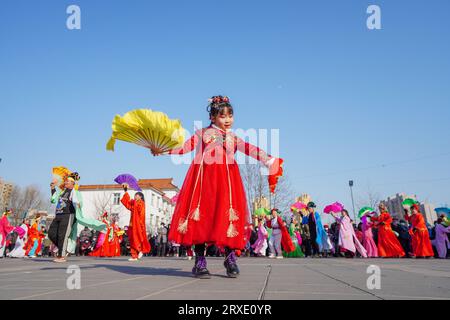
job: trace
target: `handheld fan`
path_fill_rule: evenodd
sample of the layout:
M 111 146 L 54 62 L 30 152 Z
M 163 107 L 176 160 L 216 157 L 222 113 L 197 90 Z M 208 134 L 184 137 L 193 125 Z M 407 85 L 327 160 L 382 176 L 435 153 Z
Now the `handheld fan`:
M 334 203 L 329 205 L 324 208 L 324 213 L 329 214 L 332 212 L 335 213 L 341 212 L 344 208 L 344 207 L 341 203 L 337 202 Z
M 120 140 L 136 144 L 149 149 L 155 154 L 159 154 L 167 152 L 182 145 L 184 141 L 184 131 L 179 120 L 171 120 L 166 114 L 148 109 L 138 109 L 126 113 L 124 116 L 116 115 L 112 123 L 112 135 L 107 145 L 107 150 L 114 151 L 115 141 Z
M 131 188 L 137 191 L 141 191 L 143 190 L 139 187 L 138 182 L 136 178 L 130 174 L 121 174 L 114 179 L 115 182 L 122 185 L 122 184 L 126 184 L 127 185 Z
M 402 203 L 402 206 L 407 209 L 411 208 L 414 204 L 418 204 L 419 202 L 413 199 L 409 198 L 405 199 Z
M 359 210 L 358 217 L 360 218 L 367 214 L 371 215 L 376 211 L 371 207 L 364 207 Z
M 64 182 L 67 178 L 72 172 L 67 168 L 62 166 L 58 166 L 60 167 L 54 167 L 52 170 L 52 172 L 53 178 L 57 180 L 59 185 L 60 189 L 64 189 Z
M 291 211 L 298 213 L 307 208 L 307 206 L 303 203 L 299 201 L 295 203 L 291 206 Z

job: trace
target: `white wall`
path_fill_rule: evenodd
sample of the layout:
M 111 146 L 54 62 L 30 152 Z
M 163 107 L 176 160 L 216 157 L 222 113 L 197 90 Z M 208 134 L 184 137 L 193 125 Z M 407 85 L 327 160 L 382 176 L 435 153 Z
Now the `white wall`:
M 173 198 L 177 193 L 176 191 L 172 190 L 162 190 L 164 191 L 166 196 L 169 198 Z
M 83 211 L 85 216 L 93 218 L 98 218 L 104 212 L 98 212 L 100 207 L 106 204 L 105 210 L 112 214 L 117 214 L 119 218 L 119 226 L 122 228 L 129 224 L 130 212 L 121 203 L 118 205 L 114 205 L 114 194 L 120 194 L 120 200 L 125 193 L 121 190 L 89 190 L 87 191 L 81 191 L 83 199 Z M 151 233 L 154 234 L 161 222 L 168 224 L 171 222 L 171 214 L 173 214 L 173 205 L 163 200 L 161 195 L 153 190 L 147 189 L 143 191 L 146 204 L 146 221 L 147 233 Z M 130 189 L 129 194 L 133 198 L 136 192 Z M 163 210 L 165 206 L 167 210 Z

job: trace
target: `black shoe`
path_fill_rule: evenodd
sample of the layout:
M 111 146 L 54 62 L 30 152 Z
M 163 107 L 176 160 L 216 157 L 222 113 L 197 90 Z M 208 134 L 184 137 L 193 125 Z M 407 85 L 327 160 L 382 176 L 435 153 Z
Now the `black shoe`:
M 234 252 L 233 250 L 226 258 L 224 263 L 225 269 L 226 267 L 227 276 L 231 278 L 237 278 L 240 272 L 236 262 L 236 257 Z
M 193 267 L 192 271 L 193 275 L 197 278 L 202 279 L 210 279 L 211 277 L 209 270 L 206 267 L 207 263 L 206 262 L 206 258 L 204 257 L 196 257 L 194 269 Z

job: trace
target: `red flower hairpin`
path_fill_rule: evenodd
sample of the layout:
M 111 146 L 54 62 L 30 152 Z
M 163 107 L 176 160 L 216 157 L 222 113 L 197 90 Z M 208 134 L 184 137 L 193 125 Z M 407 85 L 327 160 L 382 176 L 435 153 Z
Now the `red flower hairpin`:
M 230 99 L 227 97 L 215 96 L 213 97 L 209 99 L 208 98 L 208 102 L 213 103 L 223 103 L 221 102 L 229 103 Z

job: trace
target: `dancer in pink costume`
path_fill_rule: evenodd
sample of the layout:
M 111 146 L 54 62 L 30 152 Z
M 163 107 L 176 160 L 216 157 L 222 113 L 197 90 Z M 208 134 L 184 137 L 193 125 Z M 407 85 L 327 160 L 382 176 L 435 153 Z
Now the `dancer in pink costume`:
M 258 229 L 258 237 L 256 241 L 253 245 L 252 248 L 253 248 L 255 253 L 259 256 L 266 256 L 266 251 L 268 247 L 268 243 L 267 240 L 268 236 L 268 232 L 265 227 L 264 224 L 264 219 L 259 217 L 258 222 L 259 220 Z
M 367 252 L 358 240 L 355 233 L 354 229 L 348 214 L 347 210 L 343 209 L 342 212 L 342 216 L 340 217 L 333 213 L 332 214 L 340 226 L 339 239 L 339 244 L 340 248 L 350 252 L 354 255 L 357 249 L 359 253 L 360 253 L 362 257 L 367 258 Z
M 367 252 L 367 256 L 370 258 L 374 258 L 378 257 L 378 251 L 377 246 L 374 240 L 373 235 L 372 228 L 373 224 L 374 223 L 370 222 L 368 215 L 364 215 L 361 219 L 362 223 L 362 231 L 363 233 L 362 244 Z

